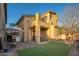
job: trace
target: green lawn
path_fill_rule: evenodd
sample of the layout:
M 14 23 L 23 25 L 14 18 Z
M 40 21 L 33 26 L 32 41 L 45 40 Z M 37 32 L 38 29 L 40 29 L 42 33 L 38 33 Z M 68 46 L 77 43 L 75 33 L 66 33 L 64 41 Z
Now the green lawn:
M 42 45 L 37 46 L 29 48 L 23 49 L 17 51 L 18 55 L 23 56 L 65 56 L 69 54 L 70 49 L 71 48 L 66 45 L 67 44 L 61 43 L 52 42 Z

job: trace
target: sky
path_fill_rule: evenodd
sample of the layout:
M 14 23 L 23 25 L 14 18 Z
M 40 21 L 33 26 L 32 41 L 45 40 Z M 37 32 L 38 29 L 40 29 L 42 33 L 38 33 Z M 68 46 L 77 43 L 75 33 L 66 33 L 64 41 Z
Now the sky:
M 63 12 L 61 11 L 67 6 L 75 6 L 73 5 L 78 6 L 79 6 L 79 4 L 69 4 L 65 3 L 67 4 L 63 3 L 8 3 L 7 6 L 7 25 L 9 26 L 10 23 L 14 23 L 18 22 L 18 21 L 22 15 L 33 15 L 37 12 L 41 14 L 43 14 L 49 10 L 50 10 L 56 13 L 59 17 L 59 19 L 57 20 L 59 20 L 61 15 L 62 15 Z

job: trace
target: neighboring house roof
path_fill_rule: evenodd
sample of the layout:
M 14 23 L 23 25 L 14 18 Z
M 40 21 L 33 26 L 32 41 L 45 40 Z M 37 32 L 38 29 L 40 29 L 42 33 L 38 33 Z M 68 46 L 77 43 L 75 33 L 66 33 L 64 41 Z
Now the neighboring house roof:
M 33 17 L 35 15 L 24 15 L 22 16 L 21 16 L 19 20 L 16 24 L 17 25 L 22 21 L 24 17 Z

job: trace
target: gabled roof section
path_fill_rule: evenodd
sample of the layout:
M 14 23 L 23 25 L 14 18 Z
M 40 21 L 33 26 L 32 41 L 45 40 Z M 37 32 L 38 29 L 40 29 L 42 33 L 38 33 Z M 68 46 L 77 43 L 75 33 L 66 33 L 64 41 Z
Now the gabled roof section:
M 21 16 L 19 20 L 16 24 L 17 26 L 24 18 L 25 17 L 33 17 L 35 15 L 24 15 L 22 16 Z
M 21 22 L 24 17 L 25 16 L 21 16 L 17 23 L 15 24 L 17 25 Z

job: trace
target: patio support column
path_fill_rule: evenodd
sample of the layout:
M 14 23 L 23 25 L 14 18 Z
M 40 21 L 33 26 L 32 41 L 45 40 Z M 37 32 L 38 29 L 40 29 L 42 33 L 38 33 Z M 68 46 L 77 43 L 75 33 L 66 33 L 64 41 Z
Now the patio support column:
M 51 39 L 54 39 L 55 36 L 54 35 L 55 31 L 54 33 L 54 27 L 55 26 L 51 25 Z
M 31 43 L 32 36 L 32 32 L 30 28 L 28 31 L 28 42 Z
M 28 30 L 27 19 L 24 19 L 24 42 L 27 42 L 28 38 Z
M 48 28 L 50 29 L 47 30 L 47 35 L 49 40 L 51 37 L 51 27 Z M 47 13 L 47 23 L 49 24 L 50 27 L 50 17 L 50 13 Z
M 36 24 L 35 29 L 35 36 L 36 44 L 39 45 L 40 43 L 40 24 L 39 19 L 40 21 L 40 16 L 37 12 L 36 14 L 36 22 L 35 26 Z
M 19 31 L 20 41 L 24 40 L 23 39 L 23 37 L 22 39 L 23 35 L 23 31 L 21 30 Z

